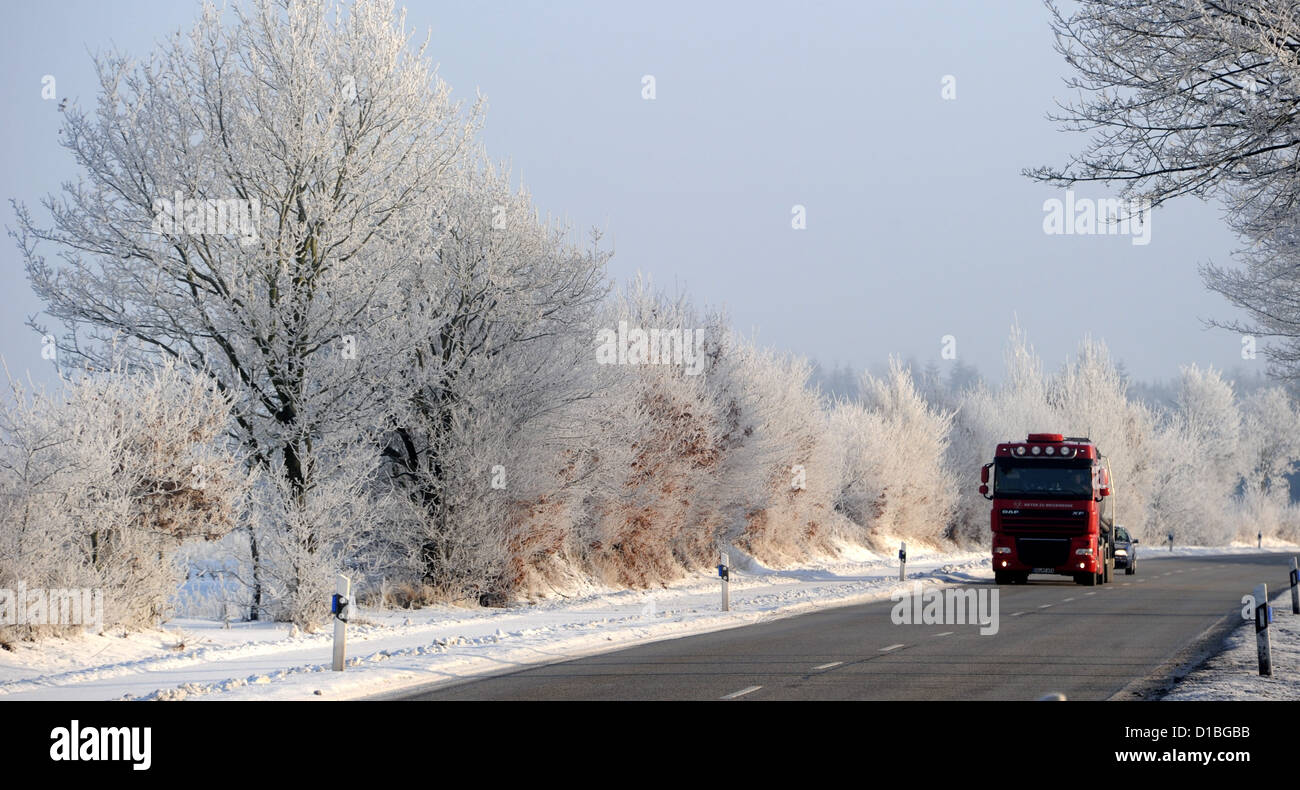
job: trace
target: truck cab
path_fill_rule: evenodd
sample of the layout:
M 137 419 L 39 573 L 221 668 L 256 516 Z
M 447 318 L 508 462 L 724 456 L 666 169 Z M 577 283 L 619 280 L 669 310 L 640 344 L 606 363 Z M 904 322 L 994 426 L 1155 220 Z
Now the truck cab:
M 980 491 L 991 502 L 992 562 L 997 584 L 1025 584 L 1031 574 L 1069 575 L 1079 584 L 1091 586 L 1110 582 L 1114 567 L 1114 494 L 1108 461 L 1089 438 L 1032 432 L 1024 442 L 998 443 L 993 460 L 982 468 Z

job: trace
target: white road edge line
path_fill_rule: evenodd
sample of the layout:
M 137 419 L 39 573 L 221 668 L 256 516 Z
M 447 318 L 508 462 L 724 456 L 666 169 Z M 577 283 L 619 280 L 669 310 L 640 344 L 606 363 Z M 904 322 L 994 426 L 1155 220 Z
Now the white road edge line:
M 888 652 L 905 646 L 904 644 L 900 643 L 881 648 L 878 652 Z
M 720 698 L 722 700 L 734 699 L 751 693 L 761 689 L 763 686 L 751 686 L 726 695 Z
M 823 670 L 831 668 L 840 665 L 844 662 L 836 661 L 817 666 L 812 669 L 817 670 Z

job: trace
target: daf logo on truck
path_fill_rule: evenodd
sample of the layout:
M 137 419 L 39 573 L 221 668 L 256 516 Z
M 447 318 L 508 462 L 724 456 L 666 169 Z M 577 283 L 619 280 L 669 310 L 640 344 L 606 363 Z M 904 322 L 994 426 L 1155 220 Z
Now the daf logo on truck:
M 991 500 L 992 561 L 997 584 L 1024 584 L 1032 574 L 1070 575 L 1077 583 L 1091 586 L 1110 582 L 1114 567 L 1114 493 L 1108 460 L 1089 438 L 1033 432 L 1025 442 L 1001 443 L 996 448 L 994 460 L 982 467 L 980 493 Z

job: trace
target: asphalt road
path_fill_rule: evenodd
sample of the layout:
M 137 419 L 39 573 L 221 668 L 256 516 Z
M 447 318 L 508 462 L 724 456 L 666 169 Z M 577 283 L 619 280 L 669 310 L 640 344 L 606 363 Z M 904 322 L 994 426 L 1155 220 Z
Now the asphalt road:
M 1111 584 L 1089 588 L 1062 577 L 1036 576 L 1025 586 L 970 585 L 976 589 L 999 590 L 998 633 L 982 635 L 976 625 L 902 625 L 892 622 L 893 601 L 845 607 L 647 645 L 453 684 L 421 688 L 400 698 L 428 700 L 1029 700 L 1057 691 L 1072 699 L 1141 698 L 1212 649 L 1229 627 L 1240 622 L 1241 596 L 1263 581 L 1274 596 L 1286 586 L 1290 554 L 1162 557 L 1155 550 L 1140 557 L 1136 576 L 1117 572 Z

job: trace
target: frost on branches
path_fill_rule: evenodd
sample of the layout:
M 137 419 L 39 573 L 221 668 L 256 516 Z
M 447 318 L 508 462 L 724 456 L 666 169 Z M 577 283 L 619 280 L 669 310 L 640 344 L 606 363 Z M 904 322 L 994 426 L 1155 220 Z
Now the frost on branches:
M 1066 5 L 1047 0 L 1058 50 L 1076 74 L 1066 83 L 1076 94 L 1049 117 L 1066 130 L 1086 132 L 1090 142 L 1063 166 L 1044 166 L 1025 171 L 1032 178 L 1063 186 L 1093 181 L 1122 186 L 1124 197 L 1144 197 L 1156 205 L 1184 194 L 1223 201 L 1230 224 L 1246 244 L 1239 257 L 1240 269 L 1211 264 L 1201 267 L 1207 285 L 1246 313 L 1248 321 L 1214 321 L 1216 325 L 1268 339 L 1264 347 L 1278 377 L 1300 380 L 1300 277 L 1294 234 L 1300 212 L 1300 179 L 1295 163 L 1300 147 L 1300 120 L 1294 110 L 1300 95 L 1300 7 L 1290 0 L 1084 0 Z
M 58 393 L 34 392 L 11 381 L 11 398 L 0 414 L 0 572 L 0 588 L 14 589 L 20 581 L 30 589 L 92 588 L 104 591 L 104 625 L 155 626 L 162 619 L 185 574 L 172 560 L 176 549 L 187 539 L 217 540 L 246 518 L 251 484 L 241 458 L 225 437 L 229 429 L 229 401 L 202 379 L 190 376 L 170 362 L 148 372 L 132 372 L 122 366 L 77 376 Z

